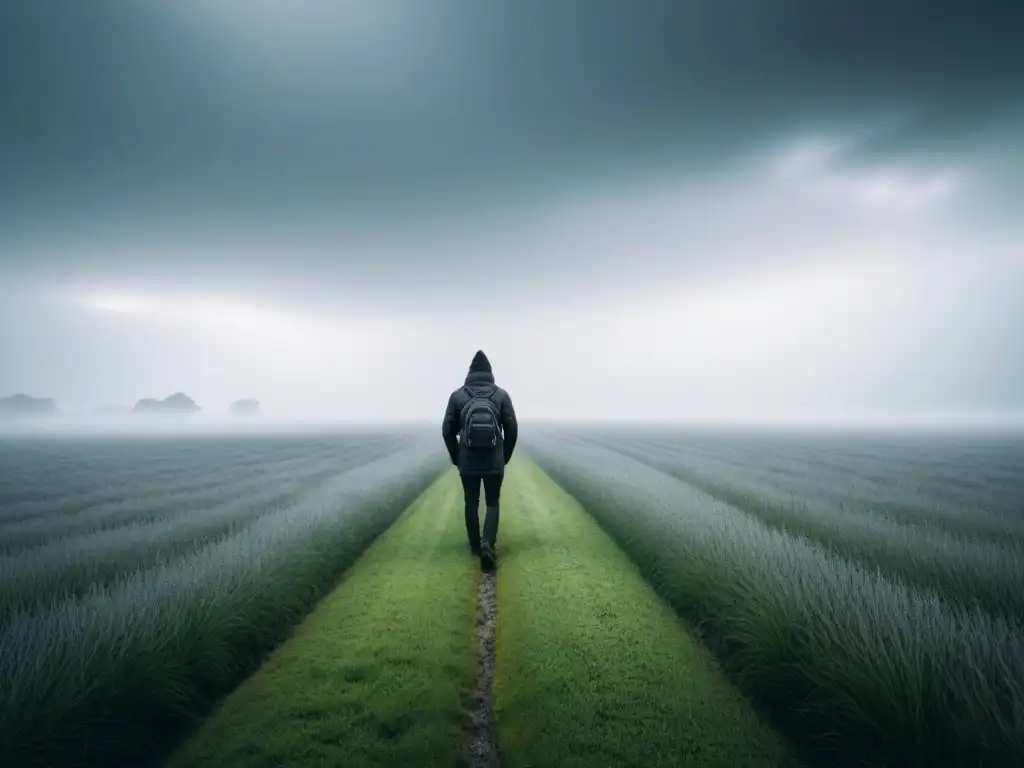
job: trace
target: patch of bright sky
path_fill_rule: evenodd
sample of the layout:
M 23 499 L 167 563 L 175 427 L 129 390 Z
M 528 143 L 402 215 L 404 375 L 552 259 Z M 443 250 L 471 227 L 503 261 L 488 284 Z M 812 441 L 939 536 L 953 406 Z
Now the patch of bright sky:
M 665 280 L 641 297 L 611 294 L 596 302 L 579 295 L 558 307 L 523 299 L 524 311 L 516 316 L 468 320 L 454 315 L 443 317 L 328 315 L 227 294 L 166 293 L 111 289 L 80 291 L 74 297 L 80 307 L 114 319 L 157 324 L 163 333 L 192 334 L 202 346 L 223 348 L 249 386 L 296 407 L 299 388 L 311 413 L 330 400 L 342 382 L 369 414 L 399 396 L 411 414 L 429 415 L 432 402 L 457 384 L 474 349 L 483 347 L 492 357 L 499 380 L 517 393 L 525 411 L 539 418 L 618 416 L 629 418 L 657 417 L 657 402 L 669 402 L 676 413 L 798 413 L 816 404 L 853 402 L 869 389 L 885 390 L 889 371 L 902 370 L 917 356 L 945 354 L 928 339 L 944 322 L 962 285 L 999 279 L 995 261 L 987 274 L 956 253 L 941 253 L 915 242 L 913 228 L 909 237 L 868 237 L 864 242 L 837 242 L 817 260 L 788 262 L 771 259 L 711 280 Z M 770 155 L 758 189 L 747 200 L 754 221 L 771 221 L 775 205 L 791 204 L 793 217 L 807 216 L 800 197 L 771 197 L 794 189 L 840 209 L 867 205 L 867 213 L 901 213 L 912 220 L 957 191 L 957 175 L 949 169 L 926 173 L 898 169 L 849 170 L 837 162 L 842 141 L 801 141 Z M 671 229 L 652 236 L 651 222 L 669 222 L 671 212 L 695 204 L 726 222 L 744 206 L 723 188 L 700 198 L 670 190 L 604 200 L 607 215 L 589 219 L 613 233 L 620 226 L 620 239 L 604 238 L 594 259 L 608 261 L 607 269 L 628 269 L 629 231 L 648 231 L 645 247 L 674 249 Z M 218 379 L 211 356 L 207 380 Z M 601 210 L 599 195 L 589 213 Z M 373 383 L 393 379 L 386 389 Z

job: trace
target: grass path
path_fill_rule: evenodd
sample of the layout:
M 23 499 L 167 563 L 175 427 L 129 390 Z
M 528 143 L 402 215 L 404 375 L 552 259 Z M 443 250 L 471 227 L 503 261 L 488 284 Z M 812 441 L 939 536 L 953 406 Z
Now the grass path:
M 534 766 L 775 766 L 788 764 L 784 747 L 757 720 L 745 700 L 729 686 L 709 655 L 651 590 L 634 566 L 586 512 L 528 459 L 520 456 L 509 467 L 504 491 L 497 580 L 498 603 L 493 702 L 503 768 Z M 451 470 L 427 490 L 366 553 L 261 670 L 226 699 L 214 716 L 170 758 L 166 768 L 347 766 L 463 766 L 466 760 L 468 695 L 477 681 L 477 561 L 468 555 L 461 515 L 461 486 Z
M 342 581 L 260 671 L 227 698 L 217 713 L 170 760 L 167 768 L 298 766 L 458 766 L 463 760 L 464 697 L 475 673 L 474 615 L 476 611 L 475 572 L 479 565 L 467 552 L 461 512 L 461 486 L 454 471 L 449 471 L 425 492 L 361 558 Z
M 789 759 L 777 738 L 759 723 L 746 701 L 730 686 L 705 649 L 689 635 L 668 606 L 660 600 L 623 553 L 586 512 L 528 459 L 521 457 L 509 465 L 502 502 L 498 580 L 499 607 L 494 700 L 503 768 L 533 766 L 720 766 L 727 767 L 789 765 Z

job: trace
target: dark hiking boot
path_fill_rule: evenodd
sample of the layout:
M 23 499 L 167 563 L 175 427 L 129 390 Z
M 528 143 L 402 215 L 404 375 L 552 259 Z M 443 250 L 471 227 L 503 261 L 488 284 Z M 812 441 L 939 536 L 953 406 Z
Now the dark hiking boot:
M 477 557 L 481 556 L 481 546 L 479 542 L 470 542 L 469 544 L 470 550 L 473 556 Z
M 494 569 L 496 562 L 496 555 L 493 544 L 485 540 L 481 545 L 480 552 L 481 566 L 483 570 L 489 571 Z

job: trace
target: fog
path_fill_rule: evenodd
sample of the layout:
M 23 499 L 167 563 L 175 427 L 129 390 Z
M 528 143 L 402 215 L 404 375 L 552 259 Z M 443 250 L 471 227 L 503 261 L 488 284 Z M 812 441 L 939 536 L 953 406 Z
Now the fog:
M 13 2 L 0 6 L 0 397 L 20 393 L 57 400 L 62 429 L 167 425 L 105 410 L 184 391 L 203 409 L 188 419 L 194 429 L 254 429 L 227 412 L 242 397 L 261 401 L 258 428 L 440 421 L 450 391 L 460 385 L 474 351 L 483 348 L 524 421 L 1005 425 L 1024 423 L 1024 53 L 1024 12 L 1011 3 L 699 0 L 695 2 L 582 0 L 485 4 L 458 0 L 374 2 Z

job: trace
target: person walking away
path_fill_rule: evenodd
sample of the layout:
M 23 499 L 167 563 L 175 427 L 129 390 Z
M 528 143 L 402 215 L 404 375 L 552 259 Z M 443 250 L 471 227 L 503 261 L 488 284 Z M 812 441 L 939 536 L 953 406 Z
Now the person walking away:
M 472 360 L 464 384 L 450 394 L 442 426 L 442 436 L 452 462 L 459 470 L 465 496 L 465 523 L 471 551 L 480 558 L 482 567 L 487 571 L 496 564 L 496 544 L 499 520 L 499 500 L 505 467 L 513 455 L 518 435 L 518 423 L 511 399 L 507 391 L 496 385 L 490 362 L 483 351 L 477 351 Z M 479 520 L 480 484 L 484 489 L 486 510 L 482 537 Z

